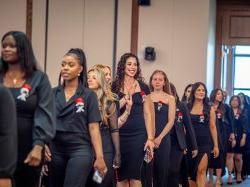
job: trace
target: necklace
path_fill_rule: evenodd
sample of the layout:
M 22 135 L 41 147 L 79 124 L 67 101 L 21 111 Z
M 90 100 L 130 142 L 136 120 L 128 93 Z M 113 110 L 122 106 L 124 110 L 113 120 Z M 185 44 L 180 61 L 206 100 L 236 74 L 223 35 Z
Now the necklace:
M 126 94 L 127 94 L 131 93 L 130 94 L 134 93 L 137 85 L 136 82 L 135 78 L 131 84 L 129 83 L 124 82 L 124 87 L 125 89 L 124 90 Z
M 17 76 L 13 76 L 14 73 L 8 73 L 10 72 L 6 73 L 6 77 L 8 78 L 14 88 L 15 87 L 20 86 L 18 85 L 24 82 L 23 77 L 23 75 L 25 74 L 21 73 Z

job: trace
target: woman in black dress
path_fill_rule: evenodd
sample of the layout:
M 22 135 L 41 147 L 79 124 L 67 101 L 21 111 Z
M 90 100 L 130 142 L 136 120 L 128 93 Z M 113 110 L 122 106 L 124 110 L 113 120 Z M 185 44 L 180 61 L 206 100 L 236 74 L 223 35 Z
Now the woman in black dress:
M 11 187 L 12 185 L 12 181 L 14 173 L 16 167 L 17 153 L 17 131 L 16 116 L 16 112 L 14 100 L 9 90 L 1 85 L 0 86 L 0 140 L 0 148 L 1 152 L 0 157 L 0 186 L 3 187 Z
M 247 96 L 243 93 L 239 93 L 238 96 L 240 97 L 241 103 L 241 108 L 243 112 L 243 113 L 247 114 L 247 129 L 246 138 L 246 142 L 242 156 L 243 163 L 242 170 L 242 179 L 246 179 L 247 177 L 250 173 L 250 130 L 250 124 L 249 113 L 250 107 L 248 103 L 247 102 Z
M 237 184 L 242 182 L 241 174 L 242 168 L 242 155 L 246 141 L 247 125 L 247 115 L 241 108 L 241 102 L 239 96 L 233 95 L 230 100 L 231 111 L 231 115 L 233 119 L 235 138 L 236 136 L 236 144 L 233 148 L 230 146 L 228 146 L 227 155 L 228 175 L 228 184 L 232 184 L 232 172 L 234 167 L 234 163 L 235 161 L 236 175 L 236 180 Z
M 170 87 L 168 79 L 164 71 L 159 70 L 155 70 L 152 74 L 150 78 L 150 87 L 152 91 L 150 96 L 154 104 L 155 114 L 155 132 L 156 130 L 155 139 L 155 145 L 156 149 L 155 154 L 153 166 L 153 182 L 154 186 L 161 187 L 167 187 L 167 181 L 170 152 L 171 145 L 170 140 L 170 131 L 173 126 L 175 117 L 175 112 L 176 106 L 175 99 L 170 93 Z
M 1 61 L 0 78 L 0 82 L 9 88 L 15 100 L 17 115 L 18 139 L 18 157 L 17 168 L 14 177 L 17 187 L 21 186 L 30 187 L 35 187 L 38 185 L 41 169 L 40 165 L 42 160 L 42 152 L 44 145 L 50 141 L 54 135 L 55 129 L 53 110 L 54 102 L 53 104 L 52 90 L 47 75 L 39 70 L 38 70 L 36 61 L 30 41 L 24 33 L 17 31 L 10 31 L 3 36 L 2 41 Z
M 92 90 L 97 94 L 100 112 L 101 113 L 102 121 L 100 125 L 102 141 L 103 150 L 104 154 L 104 159 L 108 169 L 108 171 L 104 179 L 101 184 L 93 183 L 92 182 L 91 187 L 96 187 L 94 186 L 103 187 L 111 187 L 115 185 L 114 171 L 113 167 L 118 169 L 120 165 L 120 145 L 119 134 L 117 114 L 115 100 L 116 102 L 115 95 L 111 91 L 110 87 L 103 71 L 99 69 L 95 68 L 88 71 L 88 87 Z
M 211 92 L 210 99 L 211 104 L 215 110 L 216 114 L 216 123 L 218 138 L 219 150 L 220 152 L 218 157 L 216 158 L 211 157 L 211 159 L 209 165 L 209 184 L 212 185 L 213 183 L 213 174 L 215 169 L 216 175 L 216 186 L 221 186 L 222 181 L 221 180 L 222 172 L 225 167 L 226 163 L 226 158 L 227 148 L 228 144 L 232 145 L 232 142 L 234 142 L 235 138 L 233 131 L 233 122 L 230 113 L 230 108 L 229 108 L 224 104 L 224 100 L 223 91 L 220 89 L 216 89 Z
M 206 172 L 211 151 L 213 151 L 214 157 L 218 157 L 219 153 L 217 137 L 216 122 L 216 118 L 214 108 L 209 106 L 207 95 L 207 90 L 205 84 L 200 82 L 197 82 L 193 84 L 191 93 L 190 97 L 190 101 L 188 104 L 188 106 L 190 113 L 192 124 L 195 131 L 196 139 L 198 147 L 198 155 L 190 161 L 190 169 L 193 169 L 190 172 L 190 186 L 204 187 L 206 183 Z
M 96 94 L 92 91 L 86 88 L 87 81 L 86 60 L 84 52 L 81 49 L 75 48 L 68 51 L 63 58 L 61 66 L 61 70 L 59 80 L 63 80 L 63 83 L 54 89 L 54 96 L 56 107 L 56 128 L 57 132 L 51 146 L 52 156 L 50 175 L 50 187 L 80 187 L 85 186 L 86 181 L 91 169 L 94 156 L 92 149 L 92 145 L 95 152 L 95 159 L 94 166 L 95 170 L 98 170 L 102 177 L 106 174 L 107 168 L 104 161 L 102 147 L 101 137 L 99 127 L 99 123 L 101 120 Z
M 154 120 L 153 103 L 148 95 L 150 92 L 148 87 L 142 80 L 140 66 L 137 56 L 130 53 L 125 53 L 127 54 L 122 55 L 118 64 L 117 73 L 115 80 L 113 83 L 112 88 L 113 92 L 119 96 L 120 102 L 120 114 L 125 115 L 119 120 L 122 120 L 122 125 L 120 129 L 121 160 L 121 166 L 119 169 L 119 181 L 117 186 L 127 186 L 136 187 L 141 186 L 141 169 L 146 148 L 149 149 L 150 157 L 153 157 L 154 141 Z M 126 109 L 127 100 L 128 102 L 131 98 L 133 103 L 130 114 Z
M 181 162 L 183 158 L 184 154 L 192 154 L 192 158 L 196 157 L 198 152 L 197 144 L 193 127 L 191 123 L 191 119 L 189 113 L 189 112 L 186 106 L 183 102 L 180 102 L 175 86 L 171 83 L 170 82 L 170 86 L 171 94 L 175 97 L 176 105 L 176 111 L 174 127 L 172 128 L 170 133 L 171 137 L 171 146 L 169 170 L 168 179 L 168 185 L 166 186 L 173 187 L 178 187 L 181 182 L 179 176 L 180 178 L 180 172 L 182 168 L 181 167 Z

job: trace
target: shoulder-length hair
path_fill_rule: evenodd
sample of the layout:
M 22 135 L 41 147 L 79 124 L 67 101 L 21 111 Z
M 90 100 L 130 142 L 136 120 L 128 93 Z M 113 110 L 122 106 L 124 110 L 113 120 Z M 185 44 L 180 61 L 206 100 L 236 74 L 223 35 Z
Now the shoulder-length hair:
M 3 40 L 8 36 L 12 36 L 14 39 L 16 43 L 17 52 L 18 58 L 18 62 L 20 65 L 23 72 L 25 73 L 24 78 L 26 78 L 30 77 L 33 73 L 34 71 L 38 70 L 37 60 L 36 60 L 31 43 L 26 34 L 20 31 L 10 31 L 3 35 L 1 42 L 2 41 L 3 44 Z M 0 62 L 1 60 L 1 67 L 0 69 L 1 73 L 5 74 L 7 72 L 8 68 L 8 63 L 4 61 L 2 57 L 1 56 Z
M 212 91 L 210 95 L 210 102 L 213 104 L 215 102 L 216 96 L 218 93 L 220 91 L 222 95 L 222 101 L 220 102 L 219 103 L 217 110 L 220 110 L 224 115 L 225 111 L 224 100 L 223 90 L 218 88 L 213 90 Z

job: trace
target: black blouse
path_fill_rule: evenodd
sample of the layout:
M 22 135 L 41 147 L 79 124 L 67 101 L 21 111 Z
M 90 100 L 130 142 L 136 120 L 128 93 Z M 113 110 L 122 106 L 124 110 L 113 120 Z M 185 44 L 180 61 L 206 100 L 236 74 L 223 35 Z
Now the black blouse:
M 39 70 L 38 70 L 33 73 L 31 77 L 28 78 L 21 88 L 10 88 L 11 91 L 16 103 L 17 114 L 18 120 L 19 117 L 26 118 L 33 118 L 33 128 L 32 133 L 33 145 L 43 145 L 51 141 L 55 134 L 55 120 L 53 112 L 54 112 L 54 103 L 52 95 L 52 91 L 50 83 L 47 75 Z M 31 102 L 35 98 L 36 102 L 32 116 L 25 116 L 25 112 L 21 106 L 26 105 L 28 109 Z M 0 75 L 0 82 L 3 82 L 3 75 Z M 16 92 L 19 95 L 15 95 Z M 19 123 L 19 119 L 17 122 Z
M 101 117 L 98 105 L 97 97 L 95 93 L 89 89 L 81 85 L 80 84 L 74 96 L 72 96 L 68 102 L 66 102 L 63 85 L 56 87 L 53 91 L 55 100 L 56 110 L 56 130 L 63 132 L 79 133 L 86 134 L 87 141 L 90 141 L 88 126 L 89 123 L 98 122 L 98 124 L 101 120 Z
M 11 177 L 14 173 L 16 164 L 17 156 L 17 134 L 16 115 L 15 104 L 13 99 L 9 90 L 5 88 L 2 86 L 0 86 L 0 151 L 1 149 L 0 158 L 0 178 L 11 178 Z

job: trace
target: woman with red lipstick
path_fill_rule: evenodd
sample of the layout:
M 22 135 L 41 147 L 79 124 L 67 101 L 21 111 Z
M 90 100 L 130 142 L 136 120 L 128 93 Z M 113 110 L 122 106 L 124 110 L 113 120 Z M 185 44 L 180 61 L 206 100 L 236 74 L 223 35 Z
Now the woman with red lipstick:
M 155 70 L 150 78 L 150 87 L 152 91 L 150 96 L 154 104 L 155 114 L 155 139 L 154 141 L 156 149 L 155 154 L 153 166 L 153 180 L 154 186 L 161 187 L 168 187 L 168 171 L 170 163 L 169 163 L 171 143 L 170 142 L 170 131 L 174 124 L 175 116 L 176 104 L 175 99 L 170 93 L 170 87 L 168 79 L 164 71 L 159 70 Z
M 230 100 L 231 111 L 231 115 L 233 119 L 234 128 L 234 132 L 236 137 L 236 144 L 234 148 L 230 147 L 227 151 L 227 157 L 228 177 L 228 184 L 232 185 L 232 173 L 234 166 L 234 162 L 235 160 L 236 176 L 236 182 L 241 184 L 242 180 L 241 174 L 242 168 L 242 155 L 246 141 L 247 128 L 247 115 L 241 108 L 241 102 L 239 96 L 233 95 Z
M 0 82 L 10 90 L 15 100 L 17 116 L 18 142 L 18 156 L 17 167 L 14 176 L 16 187 L 36 187 L 39 181 L 43 151 L 44 145 L 50 141 L 54 135 L 55 131 L 54 115 L 53 110 L 54 103 L 52 97 L 52 90 L 47 75 L 38 69 L 37 64 L 30 41 L 24 33 L 19 31 L 10 31 L 3 36 L 2 41 L 0 77 Z
M 120 113 L 123 116 L 119 118 L 120 122 L 120 137 L 121 159 L 121 166 L 119 170 L 119 181 L 117 185 L 119 187 L 141 187 L 141 169 L 145 152 L 144 152 L 147 148 L 149 155 L 152 159 L 153 155 L 154 143 L 154 123 L 153 104 L 150 97 L 148 95 L 150 92 L 148 87 L 143 81 L 141 74 L 140 64 L 138 58 L 134 55 L 130 53 L 126 53 L 121 56 L 119 63 L 118 61 L 117 74 L 115 80 L 112 85 L 112 91 L 118 95 L 120 100 Z M 128 106 L 131 104 L 132 102 L 132 106 Z
M 213 155 L 215 158 L 218 157 L 219 153 L 217 137 L 216 122 L 216 118 L 214 109 L 209 105 L 207 95 L 207 90 L 205 84 L 200 82 L 197 82 L 193 84 L 191 93 L 190 98 L 190 102 L 188 103 L 188 107 L 190 112 L 191 120 L 195 132 L 198 149 L 198 155 L 190 160 L 190 174 L 190 186 L 193 187 L 193 186 L 204 187 L 206 183 L 206 172 L 211 151 L 213 151 Z

